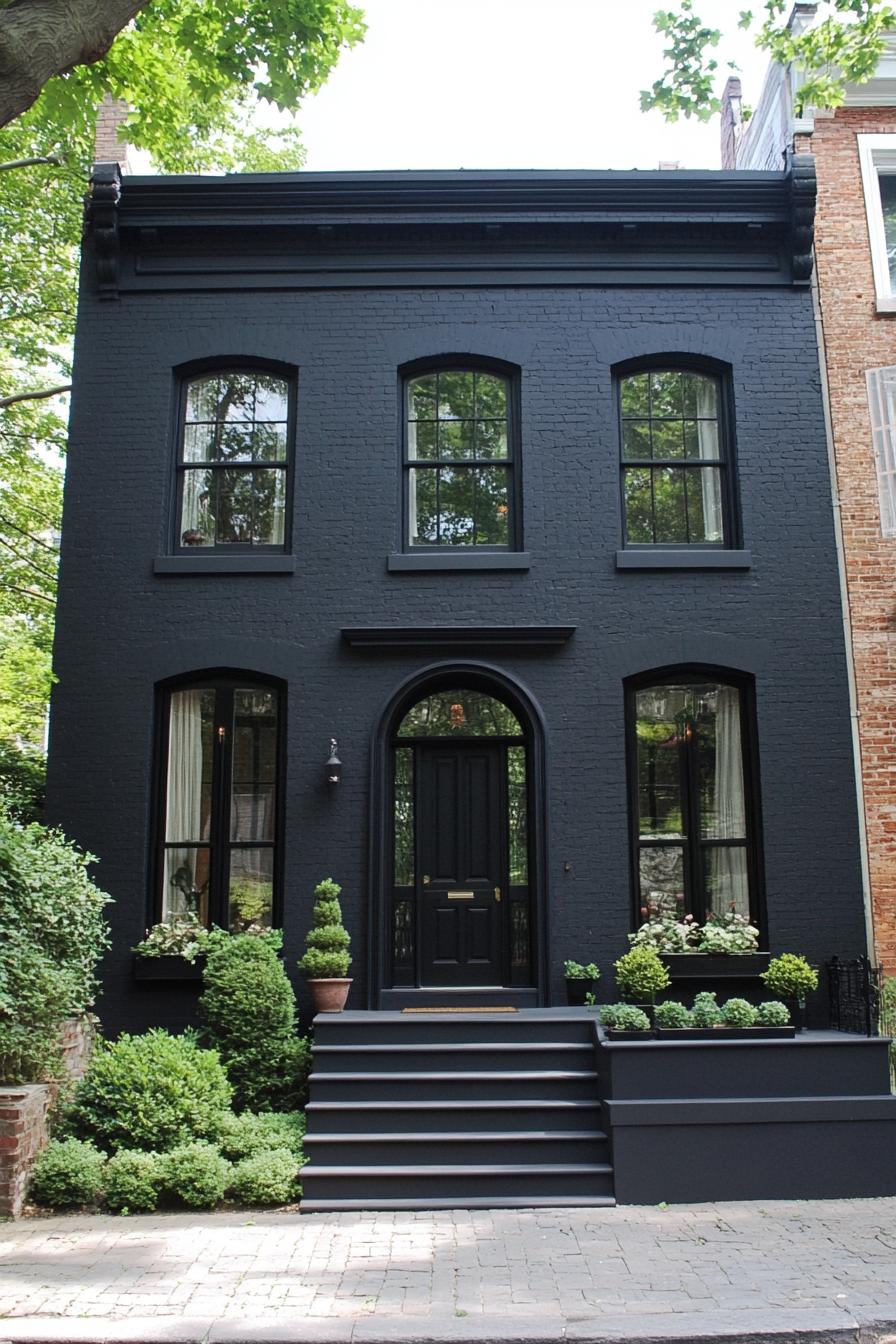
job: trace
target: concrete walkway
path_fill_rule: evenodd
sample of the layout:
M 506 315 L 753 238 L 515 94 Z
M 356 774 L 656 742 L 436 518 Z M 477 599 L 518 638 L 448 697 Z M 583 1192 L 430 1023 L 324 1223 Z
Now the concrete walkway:
M 889 1200 L 739 1203 L 652 1208 L 314 1215 L 244 1212 L 119 1217 L 87 1216 L 40 1218 L 0 1226 L 0 1341 L 185 1341 L 292 1340 L 325 1344 L 428 1341 L 711 1340 L 871 1341 L 896 1335 L 896 1199 Z

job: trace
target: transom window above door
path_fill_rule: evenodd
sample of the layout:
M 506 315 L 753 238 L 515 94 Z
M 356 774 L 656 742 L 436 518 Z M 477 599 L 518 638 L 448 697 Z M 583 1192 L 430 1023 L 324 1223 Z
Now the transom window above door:
M 485 550 L 515 550 L 519 544 L 519 512 L 516 499 L 516 418 L 513 411 L 513 382 L 507 375 L 486 369 L 455 366 L 432 368 L 405 380 L 405 542 L 407 549 L 478 548 Z
M 619 379 L 624 539 L 626 546 L 680 547 L 731 547 L 733 527 L 730 493 L 730 448 L 723 405 L 725 387 L 719 378 L 694 369 L 659 367 L 638 370 Z
M 217 370 L 186 381 L 183 386 L 181 435 L 178 459 L 178 514 L 176 524 L 176 547 L 182 551 L 206 548 L 249 551 L 286 549 L 290 455 L 293 415 L 293 387 L 289 380 L 266 371 L 251 369 Z

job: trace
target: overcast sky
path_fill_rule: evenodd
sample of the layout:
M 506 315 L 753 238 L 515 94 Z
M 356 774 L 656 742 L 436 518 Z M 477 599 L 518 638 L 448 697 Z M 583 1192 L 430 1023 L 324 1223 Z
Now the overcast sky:
M 661 39 L 652 31 L 651 15 L 665 0 L 358 0 L 368 21 L 365 43 L 344 55 L 322 91 L 305 102 L 299 117 L 310 170 L 509 168 L 656 168 L 661 161 L 679 161 L 684 168 L 718 168 L 718 117 L 705 126 L 686 121 L 668 127 L 658 113 L 641 114 L 637 95 L 661 73 Z M 719 49 L 718 89 L 724 85 L 729 57 L 740 61 L 745 101 L 755 103 L 767 61 L 735 27 L 744 0 L 696 0 L 701 18 L 731 35 Z

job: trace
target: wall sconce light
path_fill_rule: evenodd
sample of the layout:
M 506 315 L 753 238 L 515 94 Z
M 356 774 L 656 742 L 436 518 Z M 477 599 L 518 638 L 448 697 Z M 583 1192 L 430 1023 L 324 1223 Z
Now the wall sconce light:
M 328 785 L 335 786 L 339 784 L 341 777 L 342 764 L 337 754 L 337 742 L 335 738 L 331 738 L 330 743 L 330 755 L 326 765 L 326 781 Z

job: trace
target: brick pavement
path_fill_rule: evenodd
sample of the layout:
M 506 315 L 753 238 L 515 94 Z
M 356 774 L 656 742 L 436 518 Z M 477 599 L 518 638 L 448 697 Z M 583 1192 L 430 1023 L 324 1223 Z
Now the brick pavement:
M 0 1227 L 0 1344 L 5 1340 L 184 1340 L 295 1339 L 304 1341 L 481 1340 L 792 1338 L 871 1341 L 896 1329 L 896 1200 L 738 1203 L 649 1208 L 306 1215 L 249 1211 L 131 1217 L 85 1216 L 39 1218 Z

